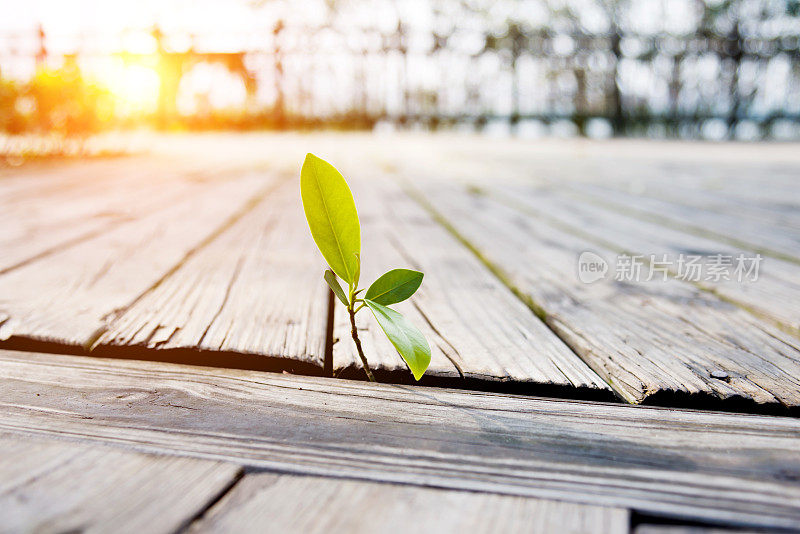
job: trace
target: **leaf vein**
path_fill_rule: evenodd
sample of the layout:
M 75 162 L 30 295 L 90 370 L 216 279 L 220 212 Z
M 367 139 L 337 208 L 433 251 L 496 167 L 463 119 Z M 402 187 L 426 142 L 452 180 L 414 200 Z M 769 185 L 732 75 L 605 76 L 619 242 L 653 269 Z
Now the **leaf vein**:
M 344 252 L 342 248 L 331 217 L 324 194 L 322 192 L 322 188 L 317 171 L 317 163 L 315 162 L 312 166 L 315 182 L 320 193 L 320 197 L 325 210 L 326 217 L 328 221 L 336 243 L 338 252 L 341 258 L 345 271 L 350 279 L 352 276 L 344 256 Z M 348 280 L 348 284 L 353 283 Z

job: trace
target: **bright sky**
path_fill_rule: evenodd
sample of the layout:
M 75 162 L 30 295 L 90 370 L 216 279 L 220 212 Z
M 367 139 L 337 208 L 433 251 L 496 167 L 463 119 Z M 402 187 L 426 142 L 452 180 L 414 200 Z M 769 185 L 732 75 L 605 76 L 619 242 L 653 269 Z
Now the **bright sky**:
M 253 11 L 244 1 L 194 0 L 46 0 L 2 0 L 3 10 L 8 16 L 0 17 L 0 29 L 18 29 L 33 28 L 41 21 L 46 30 L 78 32 L 85 31 L 112 33 L 128 28 L 146 28 L 157 22 L 168 29 L 202 31 L 217 28 L 240 30 L 254 24 Z
M 193 32 L 207 34 L 247 34 L 268 28 L 279 18 L 314 25 L 326 22 L 326 0 L 52 0 L 0 0 L 0 31 L 34 29 L 40 21 L 47 31 L 76 34 L 80 32 L 114 34 L 126 29 L 146 29 L 157 23 L 167 32 Z M 528 22 L 533 27 L 547 22 L 547 5 L 554 9 L 569 5 L 589 31 L 602 31 L 608 22 L 598 0 L 523 0 L 495 1 L 473 2 L 484 7 L 490 15 L 482 24 L 502 23 L 510 17 Z M 429 0 L 338 0 L 337 9 L 346 12 L 347 20 L 355 25 L 379 26 L 389 30 L 396 24 L 395 11 L 400 11 L 406 22 L 418 27 L 430 27 L 433 1 Z M 630 13 L 640 30 L 680 32 L 691 28 L 696 20 L 696 0 L 643 0 L 634 3 Z M 456 2 L 434 2 L 445 12 L 452 11 L 454 16 L 443 18 L 445 24 L 469 24 Z

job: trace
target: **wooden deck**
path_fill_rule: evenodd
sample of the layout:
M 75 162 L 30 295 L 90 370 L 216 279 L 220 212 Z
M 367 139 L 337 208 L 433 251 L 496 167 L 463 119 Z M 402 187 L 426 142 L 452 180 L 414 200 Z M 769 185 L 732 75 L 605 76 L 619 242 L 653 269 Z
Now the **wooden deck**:
M 0 168 L 0 531 L 256 532 L 407 531 L 657 532 L 736 528 L 800 530 L 800 171 L 800 147 L 793 145 L 725 145 L 641 142 L 513 141 L 451 136 L 279 135 L 157 137 L 150 152 L 121 158 Z M 433 352 L 430 369 L 418 386 L 390 344 L 364 314 L 360 326 L 365 351 L 382 385 L 367 384 L 349 337 L 349 324 L 322 280 L 323 264 L 305 225 L 299 197 L 298 167 L 309 150 L 339 166 L 354 191 L 362 225 L 365 281 L 392 267 L 408 266 L 426 273 L 420 293 L 397 307 L 428 336 Z M 761 255 L 757 280 L 682 277 L 679 268 L 685 256 L 751 258 Z M 587 284 L 579 278 L 578 259 L 587 251 L 609 262 L 606 278 Z M 615 261 L 640 255 L 644 273 L 662 263 L 649 281 L 618 278 Z

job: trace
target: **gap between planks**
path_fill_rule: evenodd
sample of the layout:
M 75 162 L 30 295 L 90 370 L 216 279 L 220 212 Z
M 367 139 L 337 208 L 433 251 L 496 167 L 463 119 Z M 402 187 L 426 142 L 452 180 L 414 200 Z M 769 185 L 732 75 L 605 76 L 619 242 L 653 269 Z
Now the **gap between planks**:
M 598 342 L 580 331 L 592 326 L 586 322 L 597 322 L 591 317 L 584 317 L 578 326 L 569 307 L 559 303 L 558 291 L 551 295 L 542 293 L 542 287 L 537 287 L 538 282 L 525 282 L 525 287 L 539 298 L 545 298 L 545 310 L 526 292 L 518 289 L 522 274 L 523 256 L 526 260 L 524 265 L 540 265 L 542 260 L 548 258 L 546 251 L 532 257 L 518 254 L 510 258 L 511 265 L 497 264 L 498 258 L 487 259 L 483 247 L 490 247 L 497 254 L 496 246 L 483 238 L 481 248 L 474 245 L 471 239 L 478 235 L 478 226 L 467 215 L 467 205 L 471 202 L 469 211 L 479 218 L 493 208 L 498 220 L 502 219 L 506 230 L 513 229 L 517 234 L 505 246 L 506 253 L 515 247 L 530 248 L 520 242 L 522 230 L 515 227 L 521 223 L 527 230 L 528 241 L 536 233 L 532 224 L 524 221 L 522 212 L 517 211 L 518 215 L 513 215 L 509 207 L 501 216 L 496 206 L 488 206 L 484 199 L 481 206 L 475 205 L 480 197 L 468 195 L 459 184 L 445 184 L 441 182 L 427 187 L 425 191 L 447 207 L 449 217 L 445 218 L 410 182 L 405 182 L 407 190 L 435 216 L 469 248 L 479 256 L 509 286 L 517 289 L 516 293 L 535 310 L 539 312 L 544 320 L 609 383 L 617 392 L 630 401 L 703 408 L 785 414 L 796 414 L 798 404 L 796 390 L 791 387 L 792 380 L 786 373 L 775 375 L 773 380 L 772 366 L 754 379 L 770 385 L 771 391 L 763 390 L 758 383 L 750 383 L 746 380 L 734 382 L 730 386 L 700 377 L 692 371 L 687 375 L 686 369 L 680 372 L 683 379 L 672 384 L 663 382 L 663 366 L 656 360 L 666 358 L 667 363 L 684 364 L 672 355 L 659 356 L 660 352 L 653 347 L 655 360 L 645 360 L 631 366 L 632 360 L 626 357 L 626 368 L 620 367 L 609 354 L 595 354 Z M 747 321 L 733 313 L 721 310 L 711 315 L 723 320 L 722 329 L 741 323 L 739 333 L 735 334 L 745 343 L 744 348 L 737 348 L 736 360 L 729 359 L 724 361 L 736 377 L 748 377 L 759 357 L 754 359 L 746 354 L 746 345 L 762 341 L 786 365 L 798 365 L 788 359 L 790 354 L 796 354 L 797 350 L 788 339 L 784 339 L 775 332 L 759 332 L 765 325 L 756 325 L 757 320 Z M 698 343 L 703 342 L 706 349 L 683 347 L 690 360 L 691 366 L 715 365 L 710 362 L 703 363 L 705 358 L 716 359 L 722 349 L 729 350 L 721 344 L 729 345 L 731 341 L 716 340 L 706 332 L 699 331 Z M 550 225 L 548 239 L 565 240 L 569 245 L 560 244 L 556 249 L 554 244 L 548 245 L 542 240 L 536 242 L 555 255 L 549 268 L 557 267 L 565 272 L 571 272 L 573 261 L 568 262 L 570 267 L 565 268 L 565 250 L 581 245 L 585 251 L 587 245 L 579 243 L 576 237 L 567 238 L 566 234 Z M 573 283 L 571 287 L 583 296 L 582 302 L 588 298 L 600 303 L 599 294 L 591 295 L 597 288 Z M 697 315 L 703 311 L 698 309 L 693 320 L 713 331 L 715 327 L 709 324 L 703 325 L 703 315 Z M 566 320 L 552 313 L 562 308 L 566 311 Z M 641 363 L 661 367 L 657 372 L 645 366 L 638 370 Z M 558 290 L 560 285 L 550 276 L 548 283 Z M 605 340 L 599 348 L 606 351 L 611 350 L 607 345 L 610 341 Z M 639 345 L 646 344 L 652 333 L 639 340 Z M 499 237 L 499 227 L 493 227 L 492 232 Z M 742 358 L 750 359 L 750 363 L 743 367 Z M 461 232 L 466 223 L 468 236 Z M 639 360 L 646 354 L 638 350 Z M 616 343 L 620 346 L 627 346 L 630 342 L 626 340 L 624 344 Z M 610 319 L 614 317 L 612 313 L 604 315 Z M 456 224 L 452 223 L 452 217 L 457 217 Z M 675 286 L 672 291 L 677 291 L 681 286 Z M 708 350 L 708 355 L 702 354 L 702 350 Z M 755 340 L 748 340 L 748 336 L 754 336 Z M 691 362 L 691 358 L 698 358 L 697 362 Z M 627 300 L 633 300 L 637 297 L 633 296 Z M 742 311 L 745 317 L 750 315 Z M 674 367 L 678 371 L 683 367 Z M 636 385 L 640 379 L 642 385 Z M 773 394 L 782 401 L 777 401 Z M 603 334 L 598 330 L 597 335 Z M 546 275 L 548 271 L 541 271 Z
M 192 363 L 206 363 L 228 367 L 236 367 L 240 365 L 245 368 L 278 369 L 271 363 L 267 363 L 264 357 L 264 363 L 256 364 L 238 361 L 232 361 L 243 357 L 236 351 L 219 351 L 212 357 L 208 352 L 199 354 L 189 347 L 176 350 L 185 352 L 181 355 L 165 351 L 156 355 L 138 348 L 119 348 L 102 347 L 107 355 L 118 355 L 113 352 L 118 350 L 127 352 L 126 357 L 159 359 L 166 358 L 181 362 L 180 358 Z M 206 243 L 200 245 L 188 253 L 184 260 L 167 273 L 152 287 L 144 294 L 139 296 L 132 305 L 125 308 L 127 310 L 137 303 L 148 293 L 157 289 L 166 280 L 173 276 L 178 269 L 195 253 L 205 248 Z M 527 386 L 519 384 L 497 386 L 480 384 L 474 389 L 512 391 L 525 392 L 531 393 Z M 456 379 L 448 377 L 435 377 L 440 382 L 433 382 L 441 385 L 470 387 L 470 385 L 456 381 Z M 582 394 L 575 390 L 569 388 L 561 392 L 553 393 L 558 396 L 565 396 L 582 397 Z M 332 340 L 331 335 L 327 335 L 323 351 L 332 353 Z M 333 366 L 333 354 L 329 354 L 332 358 L 322 363 L 323 373 L 327 364 Z M 329 312 L 325 318 L 327 328 L 331 328 L 331 314 Z M 316 368 L 309 368 L 302 371 L 312 374 L 317 372 Z M 91 348 L 97 344 L 93 338 L 89 344 Z M 331 298 L 329 294 L 327 304 L 330 310 Z M 219 229 L 220 234 L 225 229 Z M 99 330 L 98 335 L 103 334 Z
M 143 531 L 167 534 L 182 530 L 229 491 L 243 474 L 242 468 L 234 463 L 207 460 L 175 455 L 156 455 L 122 450 L 118 447 L 0 433 L 0 531 L 49 533 L 72 532 L 100 533 L 105 532 L 135 533 Z
M 600 534 L 627 534 L 630 530 L 630 515 L 627 509 L 596 506 L 533 498 L 332 478 L 266 473 L 254 473 L 247 475 L 188 530 L 189 534 L 234 532 L 247 534 L 264 532 L 266 525 L 271 531 L 308 534 L 345 533 L 364 534 L 376 532 L 395 534 L 414 532 L 437 534 L 516 532 L 533 532 L 547 534 L 578 534 L 588 532 Z
M 146 216 L 119 229 L 64 251 L 59 259 L 72 270 L 54 269 L 43 260 L 4 275 L 0 280 L 6 295 L 5 345 L 13 348 L 28 349 L 41 346 L 53 351 L 86 352 L 92 348 L 114 318 L 161 284 L 184 263 L 255 206 L 287 177 L 271 177 L 265 188 L 262 175 L 241 177 L 224 187 L 209 188 L 179 204 L 175 216 L 171 209 Z M 170 217 L 185 217 L 204 208 L 210 209 L 196 225 L 205 233 L 199 233 L 188 218 L 173 224 Z M 126 242 L 133 236 L 141 239 L 148 238 L 145 251 Z M 221 191 L 229 193 L 230 208 L 219 200 Z M 31 287 L 30 279 L 36 279 L 40 285 Z
M 79 349 L 15 339 L 6 348 L 92 354 L 101 356 L 200 364 L 223 367 L 265 370 L 291 370 L 308 374 L 327 374 L 334 370 L 334 358 L 332 297 L 325 288 L 327 314 L 311 314 L 325 330 L 322 349 L 285 354 L 280 350 L 264 350 L 262 341 L 242 343 L 241 331 L 238 341 L 231 342 L 225 329 L 215 342 L 212 338 L 220 315 L 226 307 L 233 287 L 242 272 L 234 257 L 251 244 L 241 237 L 257 237 L 264 222 L 277 220 L 278 227 L 272 234 L 290 235 L 305 244 L 298 232 L 306 229 L 302 215 L 284 207 L 296 204 L 293 191 L 287 185 L 280 186 L 268 210 L 262 199 L 256 198 L 189 251 L 151 286 L 131 302 L 115 311 L 110 323 L 97 330 Z M 423 383 L 479 390 L 502 391 L 576 398 L 611 400 L 613 396 L 606 384 L 554 336 L 547 332 L 523 305 L 514 306 L 516 299 L 510 295 L 495 311 L 495 315 L 514 316 L 515 323 L 508 332 L 511 353 L 502 346 L 475 343 L 475 335 L 463 342 L 450 328 L 441 333 L 434 328 L 429 334 L 442 346 L 461 349 L 465 379 L 458 377 L 451 368 L 436 376 L 430 372 Z M 301 254 L 299 249 L 284 255 L 302 257 L 305 265 L 294 265 L 279 271 L 304 274 L 283 286 L 304 287 L 303 280 L 317 280 L 319 272 L 306 269 L 305 264 L 316 266 L 316 250 L 311 249 L 314 258 Z M 215 276 L 228 267 L 234 274 L 221 273 L 230 280 L 227 287 L 213 293 L 198 291 L 200 276 Z M 482 266 L 473 260 L 474 280 L 490 286 L 486 293 L 503 293 L 502 284 L 494 282 L 492 274 L 481 274 Z M 243 319 L 240 314 L 252 315 L 255 303 L 244 300 L 240 289 L 238 299 L 227 307 L 238 308 L 237 329 Z M 463 249 L 459 243 L 449 238 L 443 229 L 437 235 L 435 229 L 429 235 L 451 248 Z M 392 347 L 385 343 L 381 350 L 396 365 L 400 360 Z M 405 208 L 405 220 L 424 217 L 424 211 Z M 403 366 L 391 379 L 409 380 Z M 245 288 L 244 295 L 260 293 L 274 296 L 275 291 L 258 291 Z M 302 330 L 307 338 L 314 337 L 303 323 L 294 330 Z M 471 257 L 467 251 L 456 251 L 468 264 Z M 446 314 L 451 325 L 459 321 L 452 313 Z M 428 310 L 427 315 L 438 321 L 439 312 Z M 415 204 L 401 191 L 406 206 Z M 418 322 L 426 322 L 426 317 L 420 308 Z M 259 330 L 286 330 L 285 325 L 264 329 Z M 250 283 L 245 285 L 258 284 L 258 278 L 250 276 Z M 261 273 L 261 279 L 277 278 L 273 275 Z M 219 247 L 222 241 L 230 242 L 232 247 Z M 393 251 L 389 256 L 397 260 L 399 252 Z M 202 309 L 191 302 L 204 302 Z M 257 228 L 255 233 L 248 233 L 248 227 Z M 540 345 L 530 343 L 544 337 Z M 436 303 L 432 301 L 424 306 L 429 308 Z
M 302 233 L 305 225 L 292 182 L 287 180 L 253 210 L 231 225 L 212 243 L 173 271 L 161 286 L 155 288 L 120 315 L 99 341 L 97 352 L 110 354 L 150 350 L 167 358 L 183 353 L 191 357 L 193 353 L 238 355 L 241 365 L 264 369 L 289 369 L 307 374 L 320 374 L 324 369 L 325 338 L 329 304 L 327 287 L 322 280 L 323 267 L 309 236 Z
M 422 383 L 465 388 L 470 384 L 494 384 L 493 390 L 514 390 L 548 396 L 567 396 L 608 400 L 614 398 L 609 386 L 538 319 L 482 264 L 390 178 L 380 175 L 367 179 L 356 172 L 351 174 L 351 186 L 359 200 L 360 216 L 364 224 L 362 235 L 363 254 L 362 279 L 369 281 L 388 269 L 406 266 L 423 271 L 426 277 L 421 288 L 410 301 L 398 304 L 397 308 L 422 330 L 432 347 L 431 365 Z M 373 370 L 394 382 L 410 382 L 408 368 L 366 312 L 359 319 L 359 331 Z M 340 314 L 334 328 L 340 340 L 333 347 L 334 373 L 360 377 L 362 373 L 349 336 L 349 324 L 344 314 Z
M 800 528 L 799 487 L 793 482 L 800 467 L 798 422 L 788 418 L 726 414 L 547 399 L 281 375 L 243 371 L 36 354 L 22 355 L 0 351 L 0 431 L 122 446 L 145 452 L 171 453 L 239 463 L 249 468 L 535 497 L 633 509 L 647 514 L 691 520 L 766 527 Z
M 125 450 L 116 445 L 67 442 L 63 440 L 0 433 L 0 532 L 36 532 L 41 534 L 80 531 L 89 534 L 105 532 L 135 533 L 145 531 L 157 534 L 215 532 L 285 532 L 295 534 L 337 532 L 442 532 L 456 534 L 465 531 L 481 533 L 529 530 L 551 534 L 593 532 L 600 534 L 628 534 L 631 513 L 624 509 L 525 497 L 343 479 L 262 472 L 245 474 L 237 463 L 206 460 L 171 454 L 151 454 Z
M 737 233 L 722 231 L 726 224 L 739 229 L 734 219 L 726 214 L 710 213 L 705 219 L 708 224 L 700 225 L 681 217 L 681 210 L 685 212 L 698 213 L 698 210 L 662 199 L 641 197 L 621 191 L 583 184 L 579 187 L 571 183 L 567 187 L 576 195 L 590 202 L 616 210 L 623 210 L 644 221 L 653 222 L 692 233 L 700 237 L 719 240 L 733 247 L 749 250 L 800 266 L 800 243 L 797 236 L 777 236 L 773 234 L 756 234 L 745 226 L 748 231 L 743 238 L 733 234 Z M 642 203 L 650 209 L 645 209 L 633 207 L 631 201 Z M 680 215 L 669 215 L 670 208 L 677 209 Z
M 130 346 L 108 343 L 113 337 L 113 332 L 106 334 L 100 331 L 91 344 L 92 354 L 101 356 L 195 364 L 232 368 L 277 371 L 288 369 L 305 374 L 315 375 L 324 374 L 336 368 L 333 335 L 335 323 L 329 309 L 336 305 L 331 294 L 327 292 L 327 313 L 323 314 L 325 323 L 323 347 L 319 352 L 324 354 L 323 359 L 311 365 L 272 357 L 255 357 L 237 346 L 227 350 L 218 346 L 212 349 L 200 347 L 193 343 L 178 345 L 170 349 L 140 346 L 136 343 Z M 593 390 L 581 387 L 538 385 L 519 380 L 503 381 L 458 378 L 445 376 L 426 376 L 421 384 L 476 390 L 543 395 L 553 397 L 604 400 L 610 400 L 609 396 L 603 396 L 601 390 Z M 131 310 L 140 302 L 156 291 L 195 256 L 206 250 L 208 246 L 261 204 L 271 190 L 280 189 L 280 184 L 274 183 L 224 224 L 218 228 L 199 245 L 188 252 L 183 260 L 161 277 L 158 282 L 123 310 Z M 786 413 L 772 405 L 759 405 L 727 403 L 721 404 L 712 399 L 695 395 L 684 398 L 672 397 L 663 402 L 668 405 L 680 405 L 688 407 L 761 413 Z M 395 382 L 409 381 L 404 369 L 399 373 L 383 377 Z M 29 350 L 47 350 L 57 352 L 59 347 L 42 347 L 33 345 L 11 347 Z M 399 360 L 392 348 L 382 347 L 394 359 Z M 515 294 L 530 305 L 530 300 L 516 290 Z M 304 228 L 301 216 L 292 223 Z M 513 289 L 513 285 L 500 275 L 501 282 Z M 490 270 L 496 275 L 500 274 L 489 262 Z M 435 218 L 437 226 L 445 222 L 440 218 Z M 117 324 L 124 313 L 118 313 L 118 318 L 112 325 Z M 475 252 L 468 242 L 462 241 L 458 246 L 465 244 Z M 411 220 L 420 218 L 420 214 L 413 214 Z M 309 273 L 309 277 L 316 277 L 316 273 Z M 554 329 L 557 338 L 562 336 Z M 342 340 L 349 344 L 349 337 Z M 80 354 L 84 351 L 69 351 Z
M 732 257 L 753 251 L 734 248 L 724 243 L 688 234 L 683 231 L 645 221 L 632 219 L 621 210 L 613 210 L 581 201 L 579 197 L 558 190 L 497 185 L 473 187 L 494 197 L 513 208 L 544 219 L 550 224 L 609 250 L 631 255 L 639 254 L 643 262 L 648 263 L 646 247 L 659 246 L 674 266 L 676 257 L 686 250 L 707 255 L 726 253 Z M 788 333 L 800 337 L 800 267 L 775 258 L 769 258 L 768 263 L 760 269 L 758 284 L 737 281 L 691 282 L 698 288 L 736 305 L 761 319 L 766 319 Z M 678 279 L 677 273 L 671 268 L 669 275 Z

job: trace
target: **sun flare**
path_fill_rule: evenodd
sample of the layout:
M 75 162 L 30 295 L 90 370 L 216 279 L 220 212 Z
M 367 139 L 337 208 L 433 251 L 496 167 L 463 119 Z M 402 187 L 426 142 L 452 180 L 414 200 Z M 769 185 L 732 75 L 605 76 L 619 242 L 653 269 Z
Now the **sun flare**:
M 129 114 L 155 111 L 158 103 L 160 80 L 157 70 L 147 65 L 138 64 L 121 63 L 106 72 L 103 82 L 113 94 L 124 111 Z

